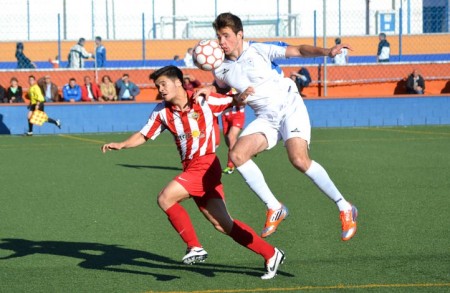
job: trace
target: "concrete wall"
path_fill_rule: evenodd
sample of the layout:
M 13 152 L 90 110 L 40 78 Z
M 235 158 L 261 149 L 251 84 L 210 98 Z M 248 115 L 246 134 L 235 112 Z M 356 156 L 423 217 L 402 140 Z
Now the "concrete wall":
M 316 99 L 309 99 L 305 101 L 309 110 L 312 127 L 397 126 L 424 125 L 439 125 L 450 124 L 450 96 L 403 96 L 401 97 L 379 98 Z M 89 104 L 47 104 L 45 109 L 50 117 L 61 119 L 62 127 L 61 131 L 53 125 L 47 123 L 40 127 L 35 126 L 34 134 L 86 133 L 138 131 L 146 122 L 156 103 L 129 103 L 106 104 L 101 103 Z M 0 106 L 0 134 L 23 134 L 27 129 L 26 117 L 27 113 L 26 105 L 6 105 Z M 246 123 L 254 119 L 253 111 L 248 109 Z

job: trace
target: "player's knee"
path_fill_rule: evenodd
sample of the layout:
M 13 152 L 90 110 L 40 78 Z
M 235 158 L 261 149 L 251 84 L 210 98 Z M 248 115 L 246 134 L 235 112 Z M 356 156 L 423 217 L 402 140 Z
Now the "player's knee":
M 309 158 L 297 157 L 293 157 L 295 158 L 291 158 L 290 160 L 293 166 L 300 171 L 304 173 L 305 172 L 308 170 L 311 164 L 311 160 Z
M 229 154 L 229 156 L 234 165 L 239 166 L 243 164 L 251 158 L 247 158 L 243 153 L 238 151 L 234 149 L 232 149 Z
M 164 190 L 158 194 L 157 201 L 158 206 L 165 211 L 166 210 L 169 208 L 171 203 L 169 202 L 168 198 L 164 192 Z
M 227 234 L 225 230 L 220 224 L 216 223 L 217 224 L 213 224 L 214 228 L 218 231 L 224 234 Z

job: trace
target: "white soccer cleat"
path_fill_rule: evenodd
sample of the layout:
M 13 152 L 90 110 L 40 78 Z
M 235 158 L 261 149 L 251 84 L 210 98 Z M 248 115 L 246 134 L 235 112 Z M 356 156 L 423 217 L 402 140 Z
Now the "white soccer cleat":
M 276 248 L 275 249 L 275 254 L 267 261 L 265 265 L 267 272 L 262 277 L 261 275 L 261 279 L 266 280 L 274 278 L 276 276 L 279 265 L 283 263 L 285 257 L 284 252 Z
M 198 247 L 187 248 L 186 255 L 182 258 L 182 262 L 185 264 L 193 264 L 197 262 L 204 262 L 206 259 L 208 255 L 206 251 L 207 250 L 202 249 L 204 248 Z

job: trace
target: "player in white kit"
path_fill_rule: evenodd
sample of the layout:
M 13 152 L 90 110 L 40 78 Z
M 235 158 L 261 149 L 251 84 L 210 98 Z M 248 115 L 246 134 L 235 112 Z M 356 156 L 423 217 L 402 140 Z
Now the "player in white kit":
M 215 79 L 213 85 L 199 90 L 196 95 L 203 94 L 207 96 L 212 92 L 225 92 L 232 88 L 236 89 L 241 94 L 236 98 L 254 109 L 256 117 L 243 131 L 230 153 L 230 158 L 249 186 L 267 206 L 266 222 L 261 236 L 266 237 L 274 233 L 281 222 L 288 214 L 287 208 L 277 200 L 269 188 L 262 173 L 256 164 L 252 161 L 252 157 L 261 152 L 273 148 L 281 138 L 284 142 L 290 161 L 295 168 L 302 172 L 313 181 L 320 190 L 335 202 L 340 212 L 340 218 L 342 225 L 341 239 L 345 241 L 351 239 L 356 232 L 356 226 L 357 211 L 356 207 L 346 201 L 326 172 L 320 164 L 310 159 L 308 152 L 311 133 L 311 129 L 308 112 L 294 82 L 289 78 L 285 78 L 272 69 L 272 60 L 277 59 L 283 59 L 291 57 L 311 57 L 326 56 L 333 57 L 340 53 L 342 48 L 352 49 L 348 45 L 340 44 L 329 49 L 315 47 L 307 45 L 293 46 L 279 46 L 261 43 L 249 43 L 244 41 L 243 27 L 240 18 L 230 13 L 221 13 L 216 19 L 213 24 L 220 45 L 224 51 L 226 57 L 222 65 L 214 71 Z

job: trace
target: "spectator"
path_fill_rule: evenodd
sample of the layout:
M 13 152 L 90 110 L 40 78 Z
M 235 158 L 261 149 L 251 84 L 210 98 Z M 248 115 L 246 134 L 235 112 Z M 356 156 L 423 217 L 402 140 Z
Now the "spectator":
M 119 100 L 123 100 L 127 101 L 131 100 L 135 100 L 136 96 L 140 94 L 140 90 L 133 82 L 129 81 L 129 76 L 126 72 L 117 82 L 116 80 L 116 88 L 117 86 L 118 96 Z
M 102 100 L 102 97 L 101 92 L 99 86 L 95 83 L 91 82 L 91 78 L 89 76 L 85 76 L 84 79 L 84 84 L 81 88 L 81 95 L 82 101 L 89 102 L 97 101 Z
M 37 83 L 39 86 L 43 94 L 44 94 L 45 102 L 58 102 L 61 100 L 59 92 L 58 87 L 56 84 L 51 81 L 51 79 L 50 75 L 46 75 L 38 80 Z
M 425 83 L 424 78 L 420 75 L 418 70 L 416 68 L 408 77 L 406 83 L 406 90 L 408 94 L 424 94 L 425 87 Z
M 117 94 L 116 89 L 109 75 L 104 75 L 106 76 L 103 76 L 101 85 L 100 86 L 101 90 L 102 98 L 104 101 L 116 101 L 117 99 Z
M 5 88 L 1 85 L 0 86 L 0 103 L 7 103 L 7 100 Z
M 184 57 L 184 62 L 186 67 L 195 67 L 193 60 L 193 48 L 188 48 L 186 53 Z
M 63 89 L 63 98 L 65 102 L 77 102 L 81 101 L 81 90 L 80 86 L 76 83 L 76 79 L 74 78 L 70 78 L 69 83 L 64 86 Z
M 24 51 L 24 44 L 21 42 L 20 42 L 16 44 L 16 49 L 15 56 L 17 60 L 17 68 L 20 69 L 33 69 L 37 67 L 35 63 L 33 63 L 30 59 L 26 57 L 23 51 Z
M 173 60 L 172 60 L 170 65 L 176 66 L 180 66 L 180 64 L 181 66 L 180 61 L 181 63 L 179 55 L 174 55 Z
M 85 48 L 84 49 L 85 40 L 84 38 L 80 38 L 77 44 L 73 46 L 70 50 L 68 57 L 68 67 L 71 68 L 84 68 L 84 59 L 93 58 L 95 57 L 91 54 L 92 53 L 87 52 Z
M 377 55 L 377 62 L 389 62 L 390 54 L 390 45 L 388 41 L 386 39 L 386 34 L 384 33 L 380 33 L 379 36 L 379 41 Z
M 6 93 L 6 102 L 11 103 L 20 103 L 24 102 L 23 98 L 23 94 L 22 87 L 18 85 L 18 80 L 16 77 L 12 77 L 10 81 L 10 86 L 8 89 Z
M 346 48 L 342 48 L 341 51 L 341 53 L 336 55 L 333 59 L 332 57 L 332 62 L 337 65 L 343 65 L 348 64 L 349 57 L 348 54 L 348 49 Z M 336 38 L 335 40 L 335 44 L 338 45 L 342 44 L 341 43 L 341 38 Z
M 297 72 L 292 72 L 290 76 L 295 82 L 301 95 L 303 88 L 309 86 L 311 79 L 309 71 L 305 67 L 301 67 L 301 69 Z
M 103 46 L 101 37 L 99 36 L 98 35 L 95 39 L 96 49 L 95 58 L 96 62 L 96 66 L 97 68 L 101 68 L 105 67 L 106 63 L 106 48 Z
M 56 55 L 54 59 L 50 58 L 49 57 L 49 62 L 51 63 L 53 68 L 59 68 L 59 55 Z
M 201 85 L 200 81 L 199 81 L 192 75 L 187 74 L 183 76 L 183 87 L 185 90 L 189 90 L 192 91 L 196 88 L 200 87 Z

